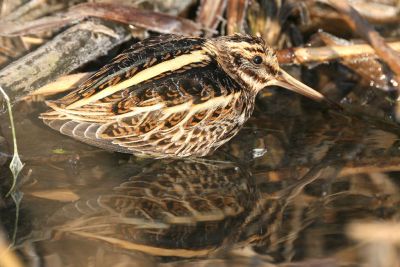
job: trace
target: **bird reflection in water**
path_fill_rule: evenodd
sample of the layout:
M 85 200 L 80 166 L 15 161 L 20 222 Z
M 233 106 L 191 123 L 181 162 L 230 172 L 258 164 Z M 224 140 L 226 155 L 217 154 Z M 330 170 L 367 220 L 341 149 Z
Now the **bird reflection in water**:
M 95 195 L 87 191 L 78 201 L 64 206 L 52 215 L 48 221 L 49 227 L 39 226 L 43 229 L 51 229 L 52 245 L 45 250 L 53 251 L 64 263 L 71 261 L 76 265 L 78 261 L 87 263 L 91 255 L 99 253 L 86 251 L 91 247 L 96 251 L 100 248 L 129 255 L 143 259 L 165 260 L 189 258 L 213 258 L 227 257 L 233 251 L 254 245 L 263 248 L 270 246 L 272 239 L 277 239 L 280 231 L 284 210 L 301 188 L 318 178 L 319 170 L 327 165 L 311 170 L 306 176 L 292 184 L 277 186 L 276 192 L 263 192 L 246 167 L 227 161 L 198 160 L 161 160 L 153 161 L 141 170 L 143 171 L 127 179 L 112 189 L 105 187 L 99 192 L 96 188 Z M 81 246 L 88 242 L 93 246 Z M 286 240 L 284 236 L 280 236 L 281 240 Z M 275 240 L 275 244 L 282 242 Z M 61 247 L 57 247 L 57 242 Z M 84 254 L 81 247 L 85 250 Z
M 137 251 L 156 256 L 191 257 L 206 256 L 224 246 L 228 246 L 227 241 L 237 234 L 258 197 L 254 181 L 246 170 L 231 163 L 224 162 L 181 160 L 160 160 L 145 168 L 141 174 L 132 177 L 111 190 L 105 190 L 93 198 L 80 200 L 76 203 L 65 206 L 52 217 L 51 221 L 57 225 L 54 229 L 56 238 L 67 236 L 81 237 L 105 242 L 119 248 L 131 251 Z

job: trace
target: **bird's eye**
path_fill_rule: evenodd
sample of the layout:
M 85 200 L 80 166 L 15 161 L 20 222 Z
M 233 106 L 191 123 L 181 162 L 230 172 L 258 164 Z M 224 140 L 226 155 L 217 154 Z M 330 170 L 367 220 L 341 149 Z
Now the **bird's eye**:
M 254 56 L 252 60 L 253 62 L 253 63 L 258 65 L 262 63 L 263 61 L 262 57 L 258 55 L 256 56 Z

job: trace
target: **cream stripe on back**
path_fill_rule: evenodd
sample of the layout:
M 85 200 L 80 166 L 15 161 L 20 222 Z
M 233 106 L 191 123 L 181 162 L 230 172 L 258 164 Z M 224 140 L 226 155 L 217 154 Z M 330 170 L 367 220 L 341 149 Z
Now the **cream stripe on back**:
M 196 50 L 188 54 L 182 55 L 170 60 L 164 61 L 160 63 L 149 68 L 143 70 L 139 72 L 131 78 L 117 84 L 113 86 L 110 86 L 95 94 L 87 98 L 82 99 L 66 107 L 66 109 L 72 109 L 91 103 L 125 89 L 131 86 L 138 84 L 142 82 L 153 78 L 163 73 L 170 71 L 174 71 L 179 69 L 187 65 L 198 62 L 206 62 L 211 60 L 209 56 L 205 50 Z

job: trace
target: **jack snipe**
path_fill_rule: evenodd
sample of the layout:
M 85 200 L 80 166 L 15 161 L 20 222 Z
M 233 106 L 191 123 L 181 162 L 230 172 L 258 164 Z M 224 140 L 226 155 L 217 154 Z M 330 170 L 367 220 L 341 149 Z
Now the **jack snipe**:
M 238 34 L 231 36 L 218 37 L 214 39 L 192 38 L 171 35 L 149 38 L 134 45 L 115 58 L 72 92 L 61 99 L 47 103 L 53 110 L 41 115 L 44 122 L 54 129 L 86 143 L 114 151 L 154 157 L 173 157 L 204 156 L 213 151 L 233 137 L 252 113 L 256 96 L 259 91 L 267 86 L 278 85 L 299 93 L 318 101 L 325 100 L 323 95 L 298 81 L 279 68 L 274 50 L 266 45 L 261 38 Z

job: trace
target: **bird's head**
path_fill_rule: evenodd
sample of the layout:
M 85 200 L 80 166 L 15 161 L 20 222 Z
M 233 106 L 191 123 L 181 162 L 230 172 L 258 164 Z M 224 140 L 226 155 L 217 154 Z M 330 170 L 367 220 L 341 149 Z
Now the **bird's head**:
M 266 45 L 262 38 L 239 34 L 234 35 L 218 37 L 211 41 L 212 47 L 214 48 L 218 64 L 234 79 L 241 82 L 247 88 L 256 94 L 265 87 L 274 85 L 283 87 L 303 95 L 317 101 L 327 100 L 323 95 L 292 77 L 286 72 L 280 68 L 274 49 Z

